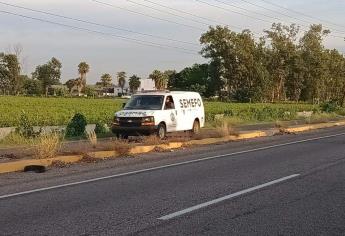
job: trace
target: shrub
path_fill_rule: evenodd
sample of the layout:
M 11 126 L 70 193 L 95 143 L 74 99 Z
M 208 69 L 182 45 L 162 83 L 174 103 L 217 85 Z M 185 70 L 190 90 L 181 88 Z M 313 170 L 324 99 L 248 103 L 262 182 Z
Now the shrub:
M 330 102 L 326 102 L 322 104 L 321 105 L 321 111 L 329 113 L 335 112 L 339 110 L 341 108 L 337 105 L 339 104 L 335 101 L 328 101 Z
M 27 113 L 26 115 L 25 111 L 22 111 L 20 117 L 19 116 L 19 121 L 18 125 L 16 129 L 16 133 L 17 133 L 21 136 L 22 136 L 26 138 L 30 138 L 36 136 L 36 134 L 34 131 L 34 129 L 32 123 L 29 119 Z
M 87 122 L 85 116 L 82 114 L 78 113 L 74 115 L 74 116 L 70 122 L 67 126 L 66 131 L 66 136 L 69 137 L 79 137 L 83 135 L 84 135 Z
M 94 130 L 96 134 L 105 134 L 109 132 L 109 128 L 108 127 L 105 123 L 99 122 L 98 123 L 97 121 L 96 126 Z

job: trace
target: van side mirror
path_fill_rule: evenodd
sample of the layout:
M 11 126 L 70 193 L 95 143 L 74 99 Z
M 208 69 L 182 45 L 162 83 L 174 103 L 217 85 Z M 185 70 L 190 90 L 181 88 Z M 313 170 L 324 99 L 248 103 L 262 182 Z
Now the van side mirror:
M 126 105 L 126 103 L 122 103 L 122 107 L 123 109 Z

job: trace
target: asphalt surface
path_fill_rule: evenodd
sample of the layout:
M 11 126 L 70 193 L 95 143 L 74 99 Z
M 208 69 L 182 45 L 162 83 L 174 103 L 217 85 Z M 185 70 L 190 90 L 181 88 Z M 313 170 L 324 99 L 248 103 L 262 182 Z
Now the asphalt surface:
M 0 235 L 166 235 L 345 235 L 345 129 L 340 127 L 294 135 L 287 135 L 187 149 L 169 153 L 159 153 L 144 155 L 134 159 L 122 159 L 98 163 L 94 165 L 81 164 L 62 169 L 53 169 L 43 174 L 13 173 L 0 176 Z M 181 214 L 163 221 L 164 216 L 181 212 Z M 211 202 L 226 196 L 230 197 L 215 203 Z M 200 206 L 186 213 L 182 212 L 195 206 Z M 42 189 L 36 192 L 23 193 L 23 191 Z M 211 203 L 203 208 L 203 203 Z M 8 194 L 19 193 L 14 197 Z

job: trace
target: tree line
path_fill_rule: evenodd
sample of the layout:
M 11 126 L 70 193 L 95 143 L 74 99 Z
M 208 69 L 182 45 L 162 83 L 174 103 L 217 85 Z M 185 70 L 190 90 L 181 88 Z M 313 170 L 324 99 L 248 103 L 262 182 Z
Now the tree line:
M 200 42 L 202 46 L 201 55 L 208 60 L 208 63 L 198 64 L 185 68 L 179 72 L 172 70 L 163 71 L 155 70 L 147 77 L 153 80 L 157 89 L 186 90 L 197 91 L 205 97 L 216 97 L 223 100 L 246 102 L 300 101 L 313 102 L 335 101 L 344 106 L 345 101 L 345 56 L 336 49 L 327 49 L 324 45 L 324 39 L 331 32 L 320 25 L 311 25 L 307 31 L 302 31 L 295 25 L 284 25 L 280 23 L 274 23 L 270 29 L 264 31 L 264 37 L 256 39 L 251 31 L 247 30 L 238 33 L 221 26 L 209 27 L 208 31 L 201 35 Z M 37 66 L 31 77 L 21 74 L 21 66 L 17 55 L 0 53 L 0 94 L 43 94 L 47 95 L 50 87 L 61 83 L 61 63 L 58 59 L 53 58 L 45 64 Z M 65 84 L 70 93 L 74 88 L 79 94 L 87 94 L 91 93 L 86 83 L 86 76 L 91 67 L 85 62 L 81 62 L 78 66 L 79 78 L 68 80 Z M 126 72 L 118 72 L 116 76 L 119 87 L 123 90 L 128 79 L 130 90 L 134 93 L 140 86 L 141 78 L 136 75 L 132 75 L 128 78 Z M 109 87 L 113 85 L 111 74 L 105 73 L 95 85 L 102 87 Z
M 336 49 L 327 49 L 324 45 L 324 39 L 331 31 L 323 29 L 322 25 L 311 25 L 308 31 L 303 32 L 294 24 L 288 26 L 279 23 L 272 25 L 271 29 L 264 31 L 265 35 L 257 41 L 249 30 L 245 30 L 239 33 L 232 31 L 227 27 L 210 27 L 208 31 L 201 36 L 200 42 L 203 47 L 201 53 L 205 58 L 209 59 L 209 63 L 189 67 L 173 75 L 169 81 L 169 86 L 174 89 L 186 89 L 199 91 L 206 97 L 215 96 L 232 101 L 251 102 L 298 101 L 314 102 L 335 101 L 344 106 L 345 100 L 345 56 Z
M 61 76 L 62 64 L 58 59 L 54 57 L 46 63 L 42 65 L 38 65 L 35 70 L 30 76 L 21 74 L 21 64 L 17 55 L 11 54 L 0 53 L 0 95 L 49 95 L 49 90 L 55 85 L 65 85 L 68 91 L 60 91 L 64 89 L 64 86 L 54 91 L 58 95 L 63 96 L 74 91 L 79 95 L 86 94 L 91 96 L 95 94 L 94 87 L 88 86 L 86 77 L 88 72 L 90 71 L 90 66 L 85 62 L 81 62 L 78 66 L 79 77 L 69 80 L 64 83 L 61 83 Z M 98 88 L 107 88 L 115 85 L 112 81 L 111 74 L 106 73 L 101 76 L 100 81 L 95 84 Z M 129 79 L 129 87 L 132 92 L 137 91 L 141 84 L 141 78 L 136 75 L 132 75 Z M 117 86 L 121 87 L 123 93 L 127 78 L 126 72 L 117 72 L 117 78 L 118 82 Z

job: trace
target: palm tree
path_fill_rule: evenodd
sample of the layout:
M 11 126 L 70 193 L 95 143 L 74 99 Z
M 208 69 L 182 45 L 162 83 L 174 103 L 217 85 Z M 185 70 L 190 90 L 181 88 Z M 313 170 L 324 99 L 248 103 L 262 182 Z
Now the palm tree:
M 86 62 L 81 62 L 78 66 L 78 72 L 79 72 L 82 85 L 82 91 L 85 91 L 86 85 L 86 75 L 89 71 L 90 67 L 89 66 Z
M 132 93 L 136 92 L 140 86 L 141 85 L 141 81 L 140 77 L 139 77 L 135 75 L 134 75 L 130 77 L 129 82 L 129 86 Z
M 162 90 L 166 89 L 168 83 L 169 77 L 167 73 L 164 73 L 158 70 L 154 70 L 149 76 L 149 78 L 153 80 L 155 84 L 155 88 L 158 90 Z
M 121 86 L 122 94 L 123 96 L 123 91 L 126 81 L 126 72 L 118 72 L 117 74 L 118 84 L 120 88 Z

